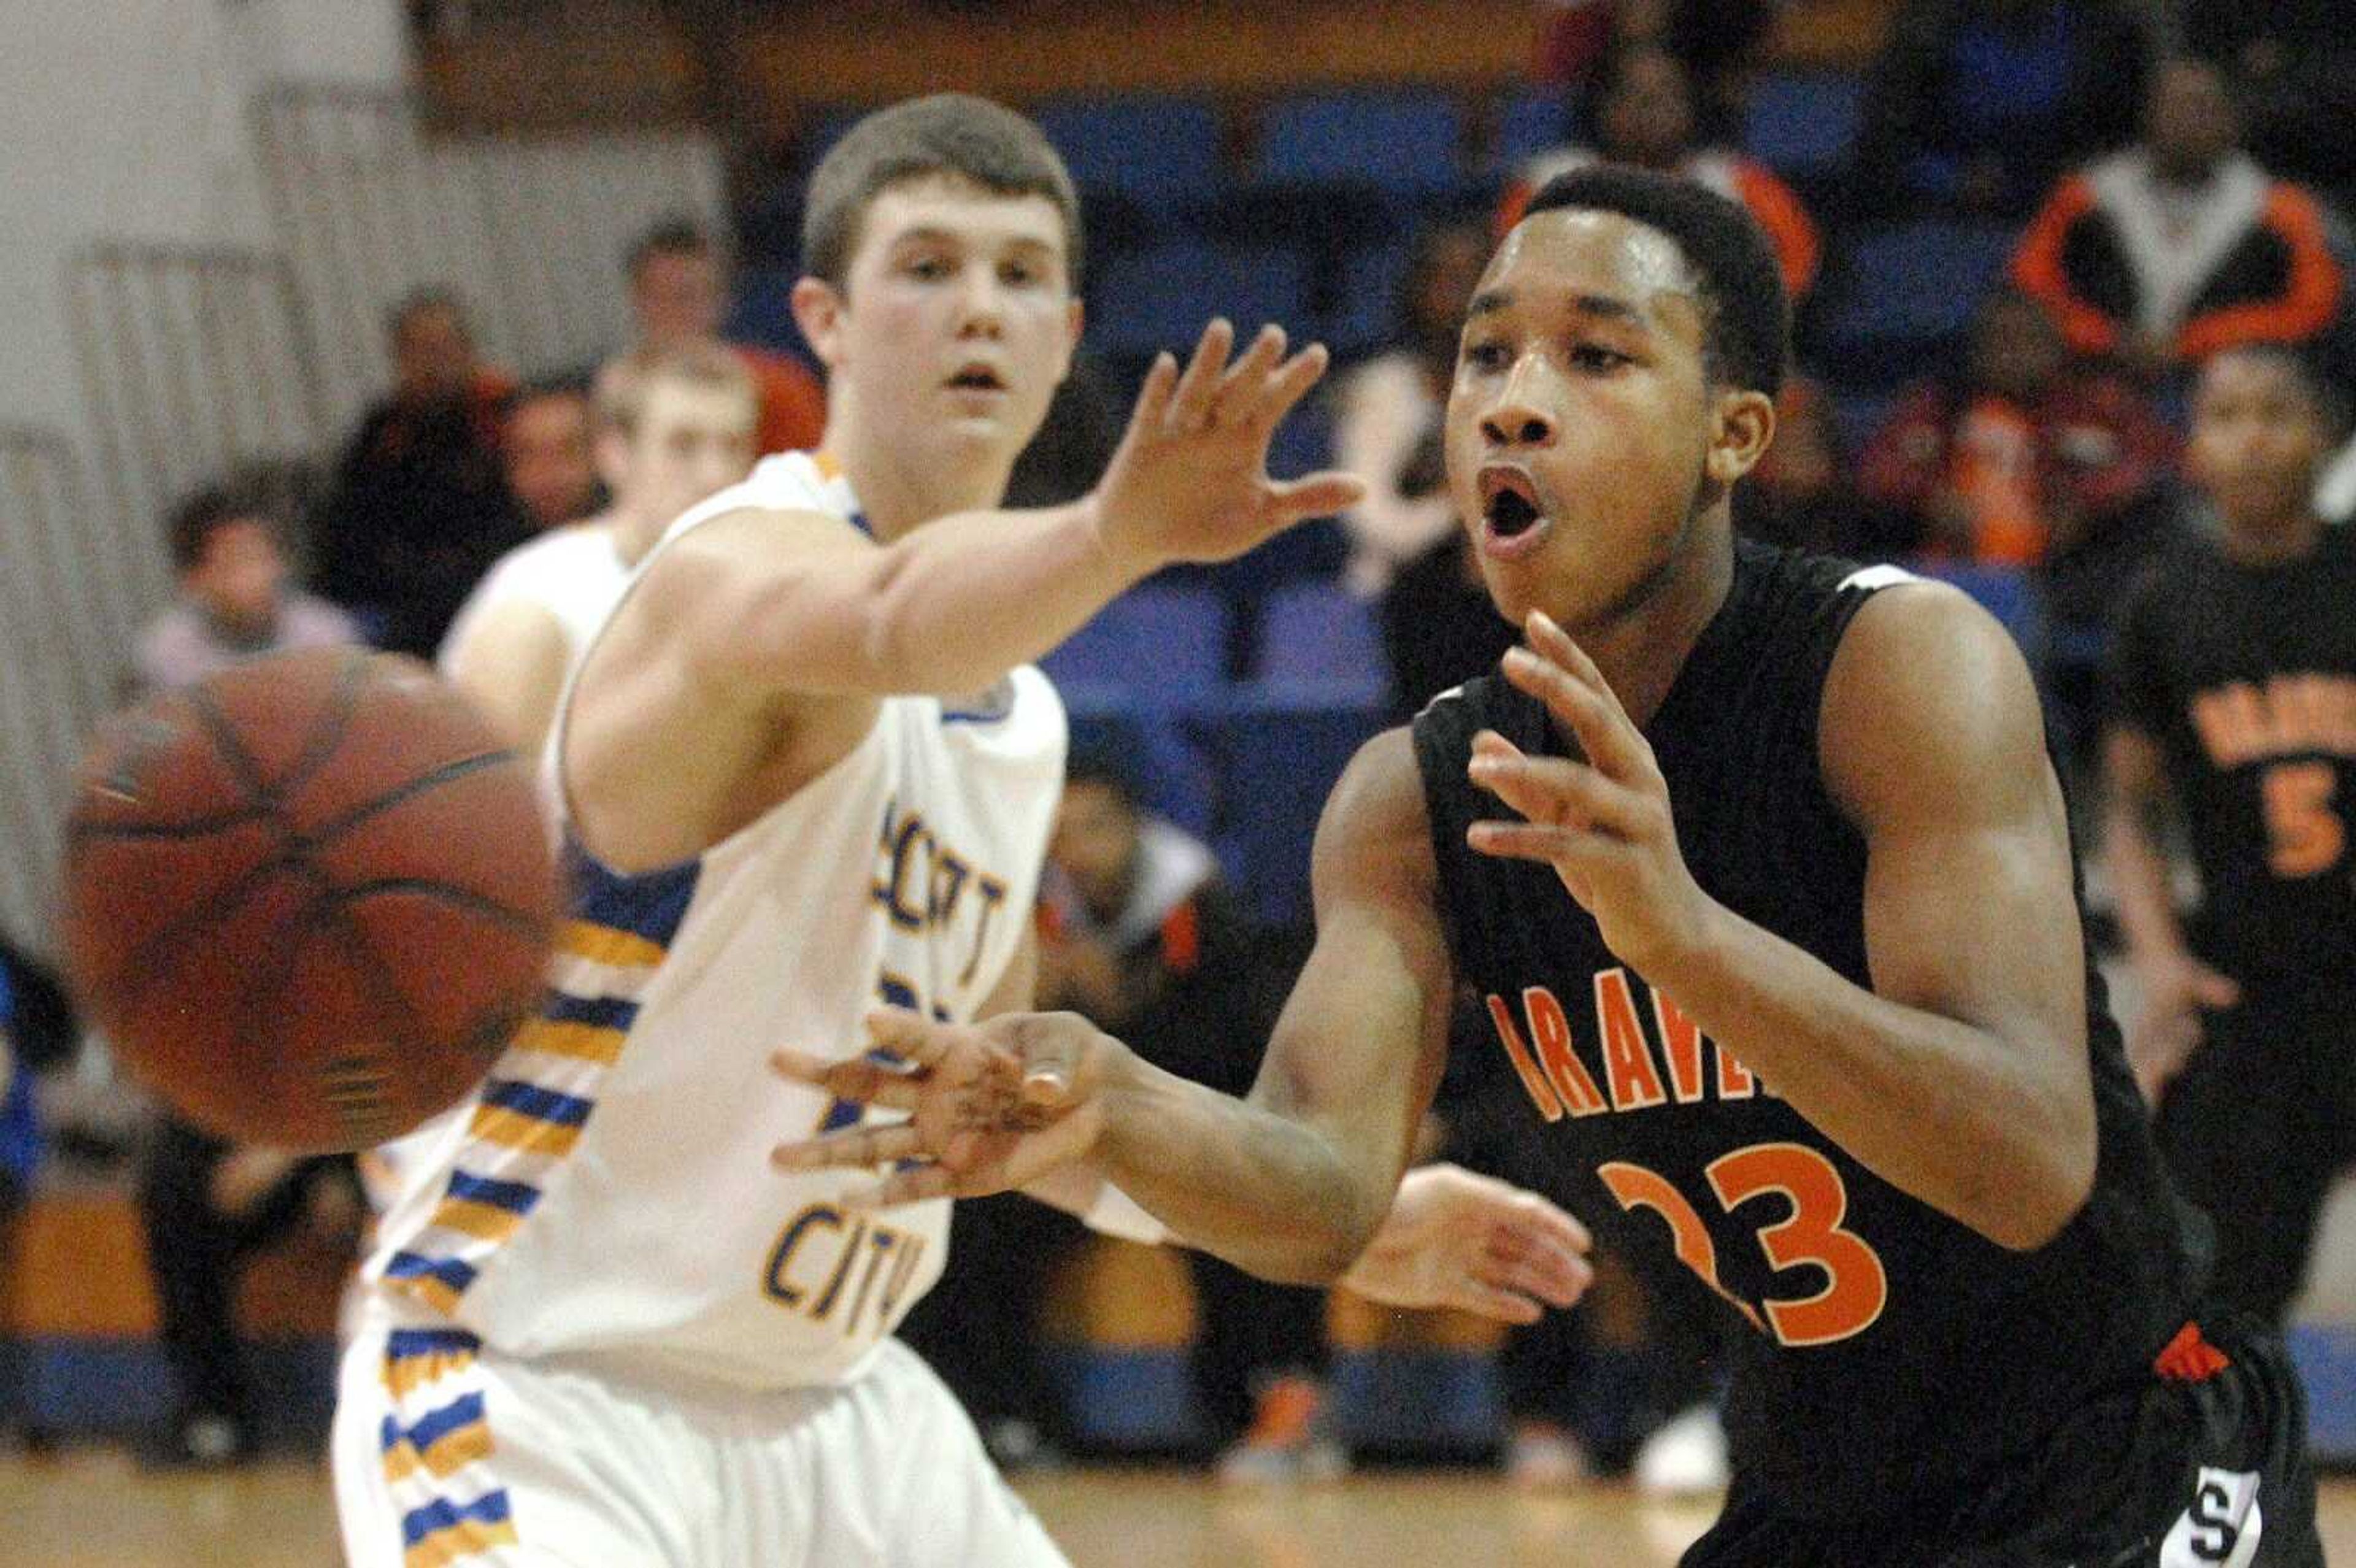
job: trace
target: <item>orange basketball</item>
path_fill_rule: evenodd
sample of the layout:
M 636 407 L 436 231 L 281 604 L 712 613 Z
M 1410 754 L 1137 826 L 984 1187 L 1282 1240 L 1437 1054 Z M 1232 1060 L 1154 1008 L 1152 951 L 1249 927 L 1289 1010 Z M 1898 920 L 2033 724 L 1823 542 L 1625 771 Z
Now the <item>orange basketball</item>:
M 69 827 L 61 926 L 72 987 L 126 1067 L 189 1119 L 234 1139 L 310 1152 L 363 1147 L 408 1130 L 468 1092 L 541 995 L 543 965 L 559 910 L 558 876 L 528 772 L 460 695 L 414 660 L 350 649 L 318 649 L 259 660 L 123 711 L 103 724 L 81 766 Z

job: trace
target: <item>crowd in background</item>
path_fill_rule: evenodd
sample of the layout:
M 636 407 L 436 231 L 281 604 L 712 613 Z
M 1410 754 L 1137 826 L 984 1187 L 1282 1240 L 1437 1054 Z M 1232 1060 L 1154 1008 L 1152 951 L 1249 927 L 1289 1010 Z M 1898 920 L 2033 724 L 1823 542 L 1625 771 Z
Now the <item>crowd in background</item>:
M 1771 238 L 1798 312 L 1802 356 L 1769 460 L 1738 494 L 1739 526 L 1766 541 L 1921 566 L 1981 595 L 2034 655 L 2063 754 L 2089 789 L 2115 610 L 2174 543 L 2211 527 L 2181 463 L 2193 377 L 2212 356 L 2251 341 L 2295 346 L 2344 391 L 2349 252 L 2342 214 L 2356 172 L 2342 124 L 2356 38 L 2325 0 L 2251 7 L 2188 0 L 2170 16 L 2097 0 L 1911 0 L 1867 78 L 1850 162 L 1835 176 L 1793 183 L 1732 140 L 1762 31 L 1694 0 L 1557 5 L 1543 64 L 1561 91 L 1563 139 L 1468 207 L 1426 213 L 1385 346 L 1340 368 L 1326 398 L 1334 459 L 1367 478 L 1368 498 L 1283 569 L 1328 581 L 1366 604 L 1393 713 L 1490 668 L 1509 644 L 1446 498 L 1438 432 L 1462 316 L 1493 242 L 1549 173 L 1603 159 L 1683 174 L 1745 204 Z M 124 657 L 134 690 L 166 689 L 259 653 L 352 640 L 432 658 L 484 574 L 519 545 L 627 510 L 627 443 L 590 367 L 525 383 L 482 358 L 456 295 L 427 289 L 393 304 L 385 323 L 395 380 L 314 485 L 233 475 L 161 520 L 183 597 Z M 1043 1004 L 1087 1012 L 1165 1066 L 1233 1092 L 1248 1086 L 1296 945 L 1226 888 L 1214 851 L 1147 805 L 1170 794 L 1150 758 L 1076 748 L 1042 919 Z M 343 1168 L 229 1146 L 168 1121 L 141 1144 L 137 1182 L 181 1404 L 150 1455 L 163 1463 L 230 1462 L 252 1451 L 256 1395 L 238 1376 L 229 1288 L 240 1261 L 294 1227 L 354 1231 L 362 1209 Z M 1501 1361 L 1512 1473 L 1535 1485 L 1632 1465 L 1664 1488 L 1710 1484 L 1708 1343 L 1693 1344 L 1683 1280 L 1622 1277 L 1586 1308 L 1510 1338 Z M 1071 1447 L 1071 1423 L 1035 1353 L 1047 1275 L 1079 1234 L 1064 1218 L 1011 1198 L 965 1207 L 948 1276 L 906 1330 L 967 1398 L 1001 1459 L 1018 1466 Z M 1195 1394 L 1226 1475 L 1245 1480 L 1331 1472 L 1345 1461 L 1331 1415 L 1324 1302 L 1195 1257 Z M 1824 280 L 1871 225 L 1943 218 L 2010 226 L 2010 254 L 1963 336 L 1912 377 L 1858 399 L 1818 331 Z M 623 260 L 638 335 L 615 356 L 720 350 L 732 302 L 726 244 L 679 221 L 657 227 Z M 1119 368 L 1085 356 L 1014 479 L 1015 504 L 1044 504 L 1084 491 L 1118 439 L 1127 394 Z M 0 971 L 0 1040 L 16 1043 L 0 1115 L 0 1205 L 16 1206 L 32 1182 L 31 1072 L 71 1052 L 37 965 L 17 954 Z M 728 345 L 756 400 L 758 452 L 811 447 L 823 433 L 824 389 L 794 355 Z M 1423 1153 L 1513 1169 L 1516 1121 L 1507 1109 L 1446 1096 Z M 2356 453 L 2323 473 L 2316 507 L 2334 521 L 2356 510 Z M 1260 564 L 1216 572 L 1213 587 L 1249 603 Z

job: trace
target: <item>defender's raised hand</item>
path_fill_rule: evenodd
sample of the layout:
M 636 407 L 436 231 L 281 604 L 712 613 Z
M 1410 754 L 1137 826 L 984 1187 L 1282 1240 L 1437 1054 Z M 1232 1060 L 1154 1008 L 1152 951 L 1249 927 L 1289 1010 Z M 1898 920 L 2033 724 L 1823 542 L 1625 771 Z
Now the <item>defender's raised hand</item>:
M 900 1167 L 874 1185 L 844 1195 L 847 1205 L 872 1209 L 941 1197 L 970 1198 L 1012 1189 L 1087 1155 L 1102 1127 L 1102 1050 L 1110 1043 L 1085 1020 L 1069 1014 L 1006 1014 L 972 1025 L 939 1023 L 902 1009 L 878 1009 L 865 1019 L 872 1044 L 902 1063 L 888 1066 L 867 1057 L 830 1062 L 788 1048 L 775 1052 L 771 1065 L 780 1075 L 857 1104 L 906 1113 L 906 1121 L 856 1126 L 776 1147 L 771 1160 L 780 1170 Z
M 1107 548 L 1164 560 L 1217 561 L 1239 555 L 1295 523 L 1343 510 L 1361 500 L 1365 487 L 1351 475 L 1329 471 L 1286 482 L 1271 481 L 1265 468 L 1275 428 L 1323 374 L 1329 357 L 1321 344 L 1285 358 L 1286 336 L 1279 325 L 1265 326 L 1241 357 L 1228 363 L 1235 332 L 1223 318 L 1209 324 L 1183 371 L 1168 353 L 1157 357 L 1141 389 L 1130 424 L 1093 497 Z
M 1551 864 L 1576 901 L 1595 919 L 1611 951 L 1641 971 L 1649 971 L 1698 943 L 1712 902 L 1691 878 L 1677 845 L 1666 784 L 1647 742 L 1589 656 L 1543 612 L 1532 612 L 1525 624 L 1529 645 L 1511 650 L 1501 666 L 1507 680 L 1545 705 L 1561 732 L 1575 741 L 1585 760 L 1530 756 L 1494 731 L 1476 735 L 1468 776 L 1526 819 L 1476 822 L 1468 832 L 1468 844 L 1481 853 Z

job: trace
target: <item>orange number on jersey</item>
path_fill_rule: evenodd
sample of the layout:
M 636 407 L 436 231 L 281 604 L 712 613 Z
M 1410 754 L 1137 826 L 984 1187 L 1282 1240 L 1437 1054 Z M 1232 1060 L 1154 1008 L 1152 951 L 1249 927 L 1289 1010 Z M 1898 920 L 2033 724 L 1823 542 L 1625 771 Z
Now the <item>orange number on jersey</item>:
M 1598 1175 L 1626 1211 L 1644 1206 L 1659 1213 L 1671 1227 L 1676 1256 L 1714 1291 L 1739 1308 L 1755 1327 L 1766 1331 L 1754 1308 L 1725 1289 L 1718 1278 L 1714 1243 L 1702 1220 L 1681 1192 L 1658 1173 L 1626 1162 L 1610 1162 L 1599 1167 Z
M 1798 1144 L 1781 1143 L 1756 1146 L 1724 1156 L 1711 1164 L 1705 1174 L 1729 1213 L 1754 1196 L 1772 1192 L 1785 1197 L 1794 1207 L 1790 1217 L 1758 1232 L 1762 1252 L 1778 1271 L 1807 1264 L 1821 1269 L 1826 1277 L 1823 1291 L 1805 1299 L 1765 1301 L 1764 1307 L 1778 1340 L 1786 1346 L 1804 1347 L 1832 1343 L 1857 1334 L 1878 1319 L 1888 1302 L 1887 1276 L 1879 1256 L 1860 1237 L 1839 1227 L 1848 1202 L 1840 1173 L 1820 1152 Z
M 1714 1245 L 1700 1214 L 1676 1187 L 1654 1171 L 1622 1161 L 1601 1166 L 1598 1175 L 1624 1209 L 1650 1208 L 1670 1224 L 1676 1255 L 1715 1292 L 1736 1305 L 1754 1325 L 1789 1347 L 1820 1346 L 1855 1336 L 1879 1320 L 1888 1298 L 1887 1274 L 1878 1255 L 1862 1238 L 1840 1227 L 1848 1202 L 1839 1172 L 1821 1153 L 1802 1145 L 1779 1143 L 1755 1146 L 1719 1157 L 1706 1172 L 1719 1201 L 1729 1212 L 1762 1193 L 1780 1193 L 1793 1204 L 1792 1215 L 1760 1231 L 1761 1248 L 1776 1270 L 1811 1264 L 1825 1272 L 1825 1288 L 1811 1297 L 1764 1302 L 1768 1320 L 1725 1288 L 1718 1277 Z
M 2346 845 L 2346 827 L 2329 805 L 2336 789 L 2336 774 L 2330 763 L 2305 762 L 2270 766 L 2261 777 L 2262 800 L 2271 840 L 2268 865 L 2279 879 L 2305 879 L 2327 871 L 2340 861 Z

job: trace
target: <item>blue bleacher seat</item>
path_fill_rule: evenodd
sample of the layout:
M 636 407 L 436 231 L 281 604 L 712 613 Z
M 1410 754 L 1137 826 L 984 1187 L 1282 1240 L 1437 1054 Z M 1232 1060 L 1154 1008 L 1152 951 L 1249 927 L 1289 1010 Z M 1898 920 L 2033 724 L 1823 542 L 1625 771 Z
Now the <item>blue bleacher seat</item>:
M 1370 187 L 1396 196 L 1419 199 L 1448 195 L 1462 185 L 1462 109 L 1453 96 L 1436 92 L 1374 92 L 1355 91 L 1290 98 L 1271 105 L 1264 118 L 1253 174 L 1255 183 L 1275 187 L 1342 186 Z
M 1139 789 L 1143 805 L 1199 837 L 1210 836 L 1216 784 L 1205 757 L 1173 713 L 1097 705 L 1108 693 L 1100 688 L 1093 696 L 1084 691 L 1068 694 L 1071 748 L 1076 754 L 1084 751 L 1118 757 Z
M 1194 720 L 1219 782 L 1218 827 L 1212 839 L 1226 875 L 1262 919 L 1278 925 L 1296 925 L 1310 918 L 1309 867 L 1315 827 L 1328 793 L 1357 749 L 1387 723 L 1387 709 L 1346 689 L 1307 686 L 1263 688 L 1238 696 Z
M 1221 185 L 1221 131 L 1217 112 L 1208 101 L 1181 97 L 1141 95 L 1131 97 L 1062 101 L 1043 106 L 1033 117 L 1063 156 L 1076 186 L 1086 194 L 1118 197 L 1159 211 L 1184 211 L 1205 206 L 1216 197 Z
M 1270 596 L 1264 609 L 1258 643 L 1258 675 L 1264 681 L 1288 683 L 1323 682 L 1361 693 L 1365 700 L 1379 701 L 1387 692 L 1389 675 L 1374 608 L 1366 600 L 1334 582 L 1309 581 L 1282 588 Z
M 1562 87 L 1523 86 L 1508 95 L 1497 104 L 1495 133 L 1489 158 L 1490 170 L 1499 179 L 1510 179 L 1531 158 L 1575 140 L 1571 106 Z
M 1216 690 L 1225 681 L 1228 618 L 1226 607 L 1216 594 L 1199 587 L 1148 585 L 1120 595 L 1039 663 L 1073 707 L 1102 710 L 1150 710 L 1184 703 Z
M 1837 379 L 1887 387 L 1922 368 L 1928 353 L 1960 339 L 1987 292 L 1998 281 L 2015 243 L 2014 230 L 2000 225 L 1933 222 L 1907 224 L 1859 236 L 1849 243 L 1826 307 L 1820 348 Z
M 1754 79 L 1747 90 L 1741 131 L 1743 149 L 1783 176 L 1804 180 L 1828 177 L 1847 161 L 1861 119 L 1863 80 L 1847 72 L 1769 71 Z
M 1133 361 L 1166 348 L 1183 356 L 1214 315 L 1225 315 L 1246 336 L 1269 320 L 1280 323 L 1298 340 L 1311 336 L 1314 325 L 1308 304 L 1306 261 L 1297 251 L 1282 246 L 1191 240 L 1168 242 L 1108 260 L 1091 293 L 1091 340 L 1099 351 L 1117 360 Z
M 1376 351 L 1387 346 L 1395 331 L 1404 282 L 1411 261 L 1416 235 L 1410 230 L 1376 236 L 1349 249 L 1342 258 L 1340 288 L 1320 327 L 1324 340 L 1339 360 L 1344 360 Z

